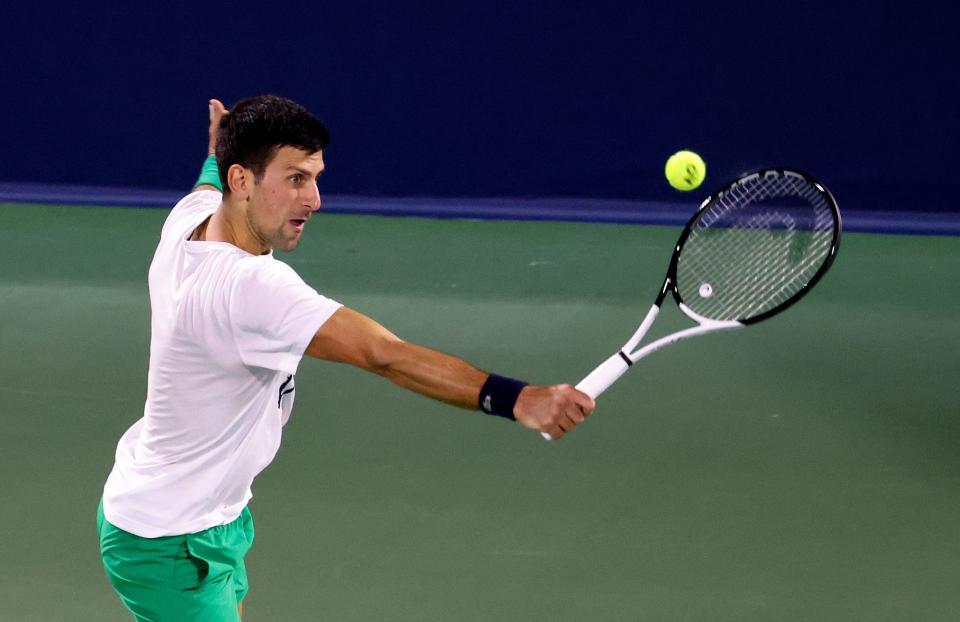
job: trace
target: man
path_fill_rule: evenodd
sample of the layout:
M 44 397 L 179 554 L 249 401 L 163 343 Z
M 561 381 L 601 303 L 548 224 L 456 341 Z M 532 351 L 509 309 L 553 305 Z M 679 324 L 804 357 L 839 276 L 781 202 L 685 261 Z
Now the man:
M 211 100 L 209 158 L 194 191 L 175 206 L 165 222 L 149 274 L 152 317 L 148 391 L 143 415 L 120 439 L 113 469 L 105 485 L 98 520 L 104 566 L 122 601 L 139 621 L 239 620 L 247 584 L 243 558 L 253 542 L 253 522 L 247 507 L 252 481 L 273 459 L 294 400 L 294 377 L 302 356 L 350 364 L 385 377 L 400 386 L 444 402 L 509 418 L 559 439 L 594 410 L 593 399 L 567 385 L 535 386 L 484 372 L 455 357 L 403 341 L 376 322 L 315 292 L 289 266 L 273 258 L 272 250 L 293 251 L 320 202 L 317 180 L 324 169 L 323 151 L 329 140 L 326 128 L 300 105 L 280 97 L 262 96 L 239 102 L 229 114 L 218 100 Z

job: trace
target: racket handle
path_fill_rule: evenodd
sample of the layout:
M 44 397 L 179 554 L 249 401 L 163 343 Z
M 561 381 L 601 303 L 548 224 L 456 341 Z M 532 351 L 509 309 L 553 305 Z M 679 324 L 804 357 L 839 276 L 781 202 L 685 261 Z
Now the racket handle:
M 622 354 L 619 351 L 601 364 L 577 384 L 575 388 L 587 394 L 592 398 L 596 399 L 601 394 L 626 372 L 629 366 Z M 554 440 L 549 433 L 540 432 L 544 439 L 548 441 Z
M 630 367 L 621 352 L 617 352 L 597 367 L 581 381 L 577 384 L 575 388 L 589 395 L 595 399 L 600 395 L 625 373 Z

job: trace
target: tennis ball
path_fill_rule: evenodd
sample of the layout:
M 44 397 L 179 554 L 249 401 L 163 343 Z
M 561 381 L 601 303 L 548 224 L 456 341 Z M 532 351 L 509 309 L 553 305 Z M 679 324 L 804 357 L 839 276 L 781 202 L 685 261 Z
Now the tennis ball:
M 687 191 L 697 188 L 704 180 L 706 173 L 706 165 L 702 158 L 696 153 L 688 150 L 682 150 L 672 155 L 666 162 L 665 171 L 666 178 L 672 187 L 678 190 Z

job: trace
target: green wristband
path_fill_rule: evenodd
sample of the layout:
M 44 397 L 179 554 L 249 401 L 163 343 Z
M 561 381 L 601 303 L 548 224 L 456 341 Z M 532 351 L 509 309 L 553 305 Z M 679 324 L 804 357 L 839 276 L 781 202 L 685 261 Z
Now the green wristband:
M 223 190 L 215 155 L 209 155 L 203 163 L 199 177 L 194 185 L 194 188 L 201 185 L 210 185 L 215 187 L 222 193 Z

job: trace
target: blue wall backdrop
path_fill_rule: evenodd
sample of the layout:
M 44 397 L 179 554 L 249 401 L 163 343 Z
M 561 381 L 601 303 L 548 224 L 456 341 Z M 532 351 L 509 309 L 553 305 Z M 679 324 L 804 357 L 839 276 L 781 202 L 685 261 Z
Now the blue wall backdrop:
M 676 149 L 691 148 L 703 153 L 709 167 L 707 190 L 747 169 L 780 163 L 807 169 L 833 188 L 844 206 L 884 210 L 957 211 L 958 180 L 950 165 L 960 141 L 960 117 L 956 97 L 958 47 L 955 8 L 929 9 L 914 3 L 774 2 L 753 6 L 724 3 L 564 2 L 297 2 L 287 3 L 182 5 L 143 3 L 46 6 L 12 3 L 0 20 L 2 181 L 179 189 L 193 182 L 205 146 L 206 100 L 214 95 L 229 103 L 248 95 L 270 92 L 298 99 L 327 122 L 333 136 L 323 190 L 330 193 L 394 197 L 585 197 L 677 200 L 662 178 L 663 161 Z

